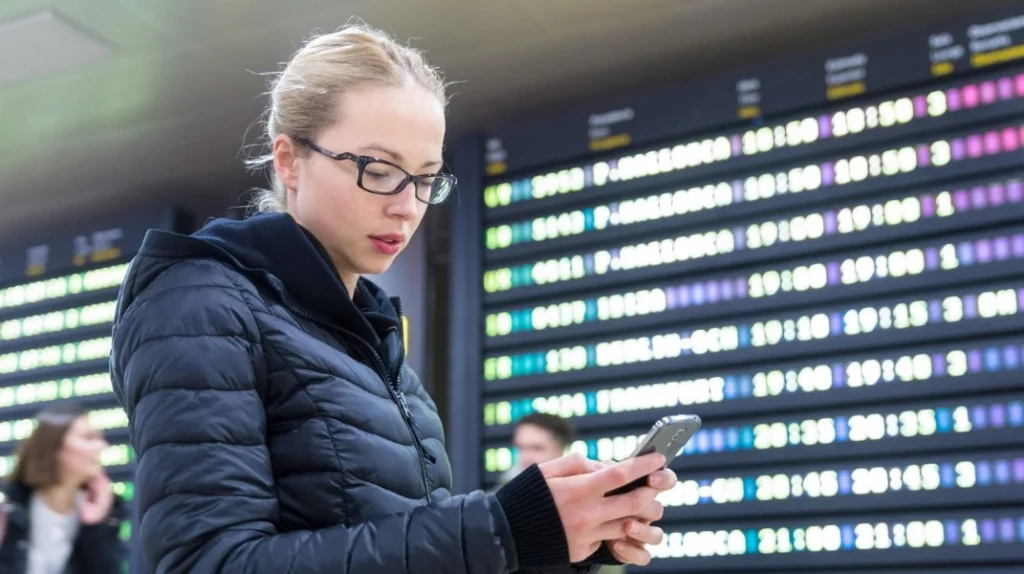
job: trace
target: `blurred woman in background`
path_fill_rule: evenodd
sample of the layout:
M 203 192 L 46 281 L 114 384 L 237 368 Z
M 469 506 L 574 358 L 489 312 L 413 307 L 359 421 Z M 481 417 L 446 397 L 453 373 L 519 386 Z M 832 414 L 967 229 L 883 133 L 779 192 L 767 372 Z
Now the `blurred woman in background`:
M 3 521 L 5 525 L 0 551 L 0 574 L 114 574 L 119 572 L 126 556 L 119 530 L 126 508 L 112 492 L 110 482 L 100 463 L 100 453 L 108 446 L 101 433 L 90 424 L 86 411 L 76 406 L 62 405 L 45 409 L 37 415 L 38 423 L 32 434 L 18 446 L 16 467 L 7 482 Z

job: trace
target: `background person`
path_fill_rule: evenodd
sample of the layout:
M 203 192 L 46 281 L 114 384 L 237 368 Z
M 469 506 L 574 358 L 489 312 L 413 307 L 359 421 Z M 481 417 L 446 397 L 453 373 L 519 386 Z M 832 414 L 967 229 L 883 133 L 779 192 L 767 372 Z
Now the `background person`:
M 34 432 L 18 446 L 16 465 L 6 484 L 5 530 L 0 550 L 0 574 L 115 574 L 120 572 L 127 553 L 119 534 L 121 522 L 127 518 L 127 507 L 112 492 L 109 480 L 100 463 L 100 454 L 108 446 L 102 434 L 89 423 L 87 412 L 77 406 L 56 405 L 39 412 Z
M 556 415 L 536 412 L 521 418 L 516 424 L 512 440 L 516 453 L 516 465 L 503 474 L 501 483 L 504 484 L 532 465 L 546 462 L 564 456 L 575 439 L 575 432 L 569 420 Z

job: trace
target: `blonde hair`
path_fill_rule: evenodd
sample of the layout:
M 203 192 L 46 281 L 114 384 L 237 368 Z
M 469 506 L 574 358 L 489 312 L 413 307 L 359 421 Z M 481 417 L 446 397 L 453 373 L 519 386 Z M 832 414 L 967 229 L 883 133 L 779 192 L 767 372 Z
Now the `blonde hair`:
M 317 36 L 306 42 L 271 83 L 270 92 L 271 101 L 265 113 L 265 155 L 245 162 L 252 169 L 273 169 L 272 141 L 280 134 L 313 140 L 318 132 L 336 121 L 337 99 L 346 91 L 362 85 L 397 87 L 414 84 L 436 94 L 443 104 L 447 104 L 445 83 L 440 71 L 428 64 L 421 51 L 401 44 L 387 34 L 363 24 L 349 24 L 334 32 Z M 286 190 L 277 175 L 271 174 L 271 189 L 258 191 L 252 207 L 258 212 L 284 211 L 286 207 Z

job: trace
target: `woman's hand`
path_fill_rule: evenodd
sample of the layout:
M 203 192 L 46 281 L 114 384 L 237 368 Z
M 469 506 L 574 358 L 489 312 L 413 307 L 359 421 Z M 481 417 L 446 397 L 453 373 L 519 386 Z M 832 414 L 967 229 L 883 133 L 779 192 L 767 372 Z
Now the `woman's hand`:
M 609 549 L 614 558 L 624 564 L 648 565 L 652 556 L 644 546 L 660 544 L 664 535 L 662 529 L 650 524 L 662 519 L 664 512 L 664 507 L 659 501 L 655 500 L 640 513 L 627 522 L 625 536 L 608 541 Z M 655 490 L 655 497 L 662 492 L 669 491 L 677 485 L 677 478 L 674 472 L 666 469 L 655 472 L 649 477 L 648 486 L 642 488 L 649 488 Z
M 606 466 L 579 455 L 563 457 L 538 466 L 547 481 L 566 534 L 571 563 L 580 562 L 592 555 L 604 541 L 628 538 L 627 527 L 639 517 L 645 518 L 660 514 L 660 503 L 654 500 L 661 488 L 641 487 L 631 492 L 612 496 L 605 494 L 635 480 L 652 474 L 667 479 L 666 472 L 672 475 L 670 481 L 674 486 L 675 476 L 669 471 L 658 472 L 665 463 L 664 455 L 654 453 Z M 627 547 L 621 554 L 631 562 L 643 559 Z M 640 537 L 639 541 L 650 538 L 649 533 Z M 646 554 L 642 546 L 635 546 L 639 552 Z
M 114 495 L 111 489 L 111 482 L 105 473 L 101 471 L 88 482 L 86 489 L 86 495 L 80 510 L 80 520 L 87 525 L 96 525 L 107 519 L 114 503 Z
M 630 520 L 626 527 L 626 535 L 617 539 L 608 541 L 609 549 L 614 558 L 624 564 L 634 564 L 642 566 L 647 565 L 651 559 L 650 552 L 646 549 L 646 545 L 655 545 L 660 544 L 663 538 L 663 532 L 661 528 L 650 525 L 650 520 L 639 519 Z

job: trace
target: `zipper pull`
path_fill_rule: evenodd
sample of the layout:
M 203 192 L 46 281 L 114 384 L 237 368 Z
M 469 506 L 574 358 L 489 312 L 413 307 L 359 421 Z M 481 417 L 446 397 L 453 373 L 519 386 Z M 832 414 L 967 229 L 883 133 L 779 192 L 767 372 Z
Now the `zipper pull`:
M 411 421 L 412 419 L 410 410 L 405 399 L 404 393 L 400 389 L 396 388 L 395 389 L 396 394 L 399 400 L 399 403 L 404 415 Z

